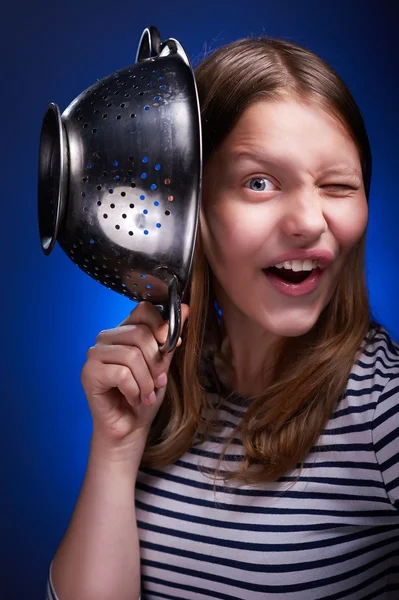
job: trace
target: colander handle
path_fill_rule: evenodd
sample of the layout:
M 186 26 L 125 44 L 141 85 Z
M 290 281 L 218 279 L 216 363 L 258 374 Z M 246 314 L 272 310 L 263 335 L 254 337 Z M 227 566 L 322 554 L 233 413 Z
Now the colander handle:
M 166 354 L 172 352 L 175 348 L 180 335 L 181 323 L 181 302 L 179 294 L 179 289 L 178 280 L 175 274 L 168 270 L 162 269 L 164 275 L 168 280 L 168 308 L 163 305 L 156 305 L 165 320 L 169 319 L 169 326 L 167 340 L 159 349 L 161 353 Z
M 160 51 L 161 41 L 160 33 L 158 29 L 154 26 L 150 26 L 145 28 L 141 36 L 136 56 L 136 62 L 139 62 L 145 59 L 152 57 L 158 56 Z

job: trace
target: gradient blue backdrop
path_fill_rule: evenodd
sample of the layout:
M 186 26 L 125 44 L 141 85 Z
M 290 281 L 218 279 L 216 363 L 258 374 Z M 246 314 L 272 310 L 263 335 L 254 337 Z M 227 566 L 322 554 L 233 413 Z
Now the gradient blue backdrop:
M 206 52 L 242 36 L 265 33 L 304 44 L 330 62 L 346 80 L 363 112 L 372 144 L 374 160 L 367 256 L 368 283 L 373 311 L 397 340 L 399 336 L 398 296 L 398 230 L 399 208 L 397 188 L 398 148 L 398 47 L 398 31 L 393 0 L 375 1 L 248 0 L 244 2 L 205 0 L 198 2 L 145 2 L 72 0 L 62 5 L 44 0 L 34 3 L 25 0 L 2 6 L 1 55 L 2 66 L 1 111 L 2 221 L 1 225 L 2 291 L 2 383 L 0 436 L 1 465 L 0 524 L 0 600 L 38 600 L 43 599 L 48 566 L 69 521 L 84 475 L 91 430 L 90 415 L 80 383 L 80 373 L 88 347 L 93 344 L 99 331 L 117 325 L 135 305 L 91 280 L 68 259 L 57 245 L 48 259 L 41 252 L 38 239 L 36 201 L 38 142 L 42 116 L 49 101 L 56 101 L 62 111 L 81 91 L 108 74 L 133 62 L 139 38 L 145 26 L 153 24 L 159 28 L 163 39 L 175 36 L 184 46 L 195 65 Z

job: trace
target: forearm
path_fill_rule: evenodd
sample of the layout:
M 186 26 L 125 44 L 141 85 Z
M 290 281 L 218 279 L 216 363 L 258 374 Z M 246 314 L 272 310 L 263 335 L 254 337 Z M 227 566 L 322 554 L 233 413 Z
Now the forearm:
M 139 598 L 140 588 L 140 554 L 135 509 L 135 484 L 138 467 L 144 448 L 145 440 L 139 440 L 136 447 L 129 457 L 122 459 L 105 448 L 93 438 L 85 477 L 76 506 L 66 533 L 54 557 L 52 569 L 52 581 L 59 600 L 132 600 Z

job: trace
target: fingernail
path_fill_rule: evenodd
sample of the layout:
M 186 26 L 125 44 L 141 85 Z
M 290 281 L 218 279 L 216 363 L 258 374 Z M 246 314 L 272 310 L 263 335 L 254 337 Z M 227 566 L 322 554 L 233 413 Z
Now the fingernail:
M 153 392 L 148 396 L 148 400 L 151 405 L 153 405 L 157 400 L 157 398 L 155 392 Z
M 166 385 L 167 381 L 167 377 L 166 373 L 162 373 L 161 375 L 156 378 L 156 385 L 159 387 L 163 387 Z

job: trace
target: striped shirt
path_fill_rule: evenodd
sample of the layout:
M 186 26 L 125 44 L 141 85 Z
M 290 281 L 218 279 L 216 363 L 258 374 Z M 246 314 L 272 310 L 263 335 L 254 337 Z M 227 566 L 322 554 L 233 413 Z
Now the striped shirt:
M 239 486 L 218 480 L 215 497 L 213 479 L 198 467 L 215 468 L 224 439 L 238 423 L 246 405 L 246 400 L 235 395 L 224 401 L 220 416 L 224 428 L 218 436 L 199 444 L 193 444 L 191 449 L 175 463 L 161 469 L 140 469 L 136 485 L 136 506 L 141 555 L 141 600 L 210 600 L 258 600 L 282 598 L 293 600 L 373 599 L 394 600 L 399 598 L 399 345 L 392 340 L 385 328 L 381 327 L 371 344 L 366 347 L 352 368 L 345 393 L 340 399 L 333 414 L 306 459 L 300 477 L 294 471 L 270 484 Z M 242 458 L 243 447 L 237 438 L 224 455 L 226 466 Z M 63 600 L 57 598 L 49 576 L 47 600 Z M 216 397 L 215 388 L 210 387 L 208 392 Z

